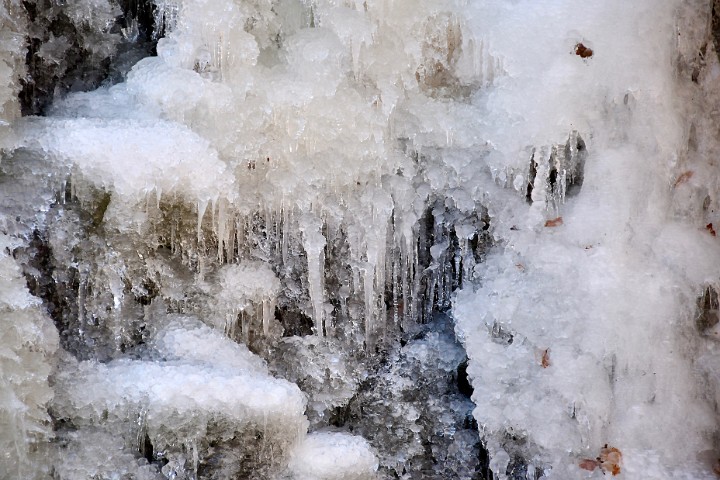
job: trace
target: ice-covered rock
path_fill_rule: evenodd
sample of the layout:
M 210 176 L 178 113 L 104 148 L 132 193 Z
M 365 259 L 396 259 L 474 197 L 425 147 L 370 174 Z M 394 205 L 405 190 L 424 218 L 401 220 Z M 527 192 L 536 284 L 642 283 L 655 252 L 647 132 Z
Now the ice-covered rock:
M 12 257 L 12 251 L 22 243 L 18 240 L 2 233 L 0 237 L 0 332 L 3 340 L 0 349 L 0 442 L 2 449 L 0 459 L 0 476 L 7 478 L 39 478 L 50 469 L 43 461 L 46 443 L 54 436 L 51 421 L 47 411 L 47 404 L 53 399 L 53 390 L 47 381 L 54 364 L 54 354 L 58 347 L 58 334 L 44 310 L 40 301 L 28 291 L 20 267 Z
M 0 408 L 10 427 L 0 429 L 9 471 L 30 467 L 32 454 L 47 448 L 54 453 L 23 474 L 41 476 L 52 467 L 61 478 L 129 475 L 174 478 L 289 475 L 298 478 L 371 478 L 374 471 L 409 479 L 422 475 L 473 477 L 461 452 L 487 453 L 496 478 L 571 478 L 616 473 L 634 478 L 712 478 L 717 449 L 718 347 L 718 153 L 719 6 L 712 0 L 574 2 L 570 1 L 256 0 L 225 2 L 191 0 L 39 2 L 0 2 L 0 125 L 3 256 L 6 332 L 0 345 L 4 399 Z M 449 312 L 467 353 L 477 437 L 466 400 L 454 388 L 465 354 L 435 323 L 439 310 Z M 47 382 L 56 342 L 40 305 L 52 314 L 62 346 L 52 392 Z M 56 440 L 52 440 L 44 406 L 51 400 Z M 21 284 L 20 265 L 34 296 Z M 20 110 L 44 117 L 16 118 Z M 112 460 L 96 458 L 104 448 Z
M 77 362 L 69 358 L 56 378 L 58 394 L 53 403 L 53 414 L 77 427 L 100 428 L 123 439 L 126 445 L 142 452 L 149 449 L 154 457 L 168 460 L 162 468 L 164 475 L 176 478 L 193 478 L 197 475 L 229 477 L 251 472 L 268 475 L 282 467 L 290 449 L 302 439 L 307 427 L 305 415 L 305 397 L 294 384 L 270 377 L 262 360 L 250 353 L 244 345 L 238 345 L 214 330 L 197 321 L 177 319 L 168 323 L 151 343 L 148 359 L 120 359 L 104 364 L 93 361 Z M 243 462 L 233 462 L 234 455 L 244 458 Z

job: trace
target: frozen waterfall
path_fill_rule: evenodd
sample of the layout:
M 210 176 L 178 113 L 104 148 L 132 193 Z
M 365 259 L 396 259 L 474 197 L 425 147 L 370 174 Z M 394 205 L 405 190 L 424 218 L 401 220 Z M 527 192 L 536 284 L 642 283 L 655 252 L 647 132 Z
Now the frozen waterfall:
M 601 478 L 694 480 L 720 478 L 720 245 L 715 229 L 720 226 L 720 0 L 607 0 L 599 2 L 548 0 L 0 0 L 0 478 L 57 480 L 264 479 L 272 480 L 411 479 L 519 480 Z

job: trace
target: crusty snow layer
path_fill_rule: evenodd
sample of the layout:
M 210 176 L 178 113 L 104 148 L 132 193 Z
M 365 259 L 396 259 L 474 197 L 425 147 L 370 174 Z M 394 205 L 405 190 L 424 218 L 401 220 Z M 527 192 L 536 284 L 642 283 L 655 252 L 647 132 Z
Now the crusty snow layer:
M 478 8 L 489 27 L 501 33 L 512 22 L 515 33 L 492 43 L 502 50 L 509 79 L 506 88 L 492 93 L 493 111 L 511 110 L 518 116 L 512 130 L 499 123 L 498 129 L 524 143 L 529 138 L 541 139 L 563 122 L 583 132 L 588 151 L 581 192 L 557 206 L 534 201 L 528 209 L 514 209 L 490 199 L 490 215 L 495 217 L 501 240 L 475 272 L 479 281 L 456 294 L 453 310 L 458 335 L 463 339 L 470 358 L 469 374 L 474 386 L 475 415 L 487 439 L 494 470 L 502 475 L 517 446 L 508 437 L 522 438 L 523 449 L 533 452 L 535 469 L 552 478 L 579 478 L 582 459 L 594 459 L 605 443 L 623 451 L 621 470 L 628 478 L 713 478 L 711 456 L 717 419 L 713 391 L 708 389 L 697 363 L 699 352 L 716 352 L 717 346 L 695 328 L 696 299 L 706 284 L 716 284 L 720 251 L 710 223 L 715 220 L 717 173 L 706 170 L 708 159 L 689 151 L 686 122 L 693 121 L 695 107 L 684 92 L 690 82 L 675 71 L 691 54 L 678 47 L 678 35 L 703 36 L 694 30 L 673 32 L 673 22 L 688 13 L 672 2 L 627 5 L 621 2 L 605 2 L 574 8 L 570 1 L 525 5 L 522 13 L 506 5 L 484 5 Z M 572 52 L 575 41 L 593 50 L 593 56 L 583 60 Z M 697 188 L 708 193 L 693 205 L 684 198 Z M 540 161 L 537 168 L 538 178 L 547 167 Z M 548 57 L 548 51 L 571 53 Z M 686 211 L 674 212 L 679 203 Z M 717 70 L 717 56 L 710 59 Z
M 289 467 L 294 478 L 309 480 L 362 480 L 375 478 L 375 472 L 377 468 L 377 460 L 366 440 L 361 437 L 354 436 L 342 433 L 333 433 L 325 432 L 310 434 L 293 452 Z

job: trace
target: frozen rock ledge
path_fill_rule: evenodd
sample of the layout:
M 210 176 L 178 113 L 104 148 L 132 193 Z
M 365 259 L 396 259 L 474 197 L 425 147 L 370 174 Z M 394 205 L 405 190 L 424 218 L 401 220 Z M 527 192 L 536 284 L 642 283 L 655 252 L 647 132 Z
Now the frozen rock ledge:
M 716 0 L 610 0 L 580 3 L 568 0 L 75 0 L 0 0 L 0 479 L 405 479 L 431 478 L 539 480 L 580 478 L 713 479 L 720 473 L 719 239 L 720 77 L 720 2 Z

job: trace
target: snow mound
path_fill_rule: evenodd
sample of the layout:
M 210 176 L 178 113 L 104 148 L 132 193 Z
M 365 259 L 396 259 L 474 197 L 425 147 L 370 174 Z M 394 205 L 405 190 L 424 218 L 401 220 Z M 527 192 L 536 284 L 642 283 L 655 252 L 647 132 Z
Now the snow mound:
M 290 466 L 293 478 L 307 480 L 363 480 L 376 478 L 375 474 L 378 464 L 377 460 L 370 446 L 366 440 L 360 437 L 342 433 L 319 432 L 311 434 L 293 451 Z

